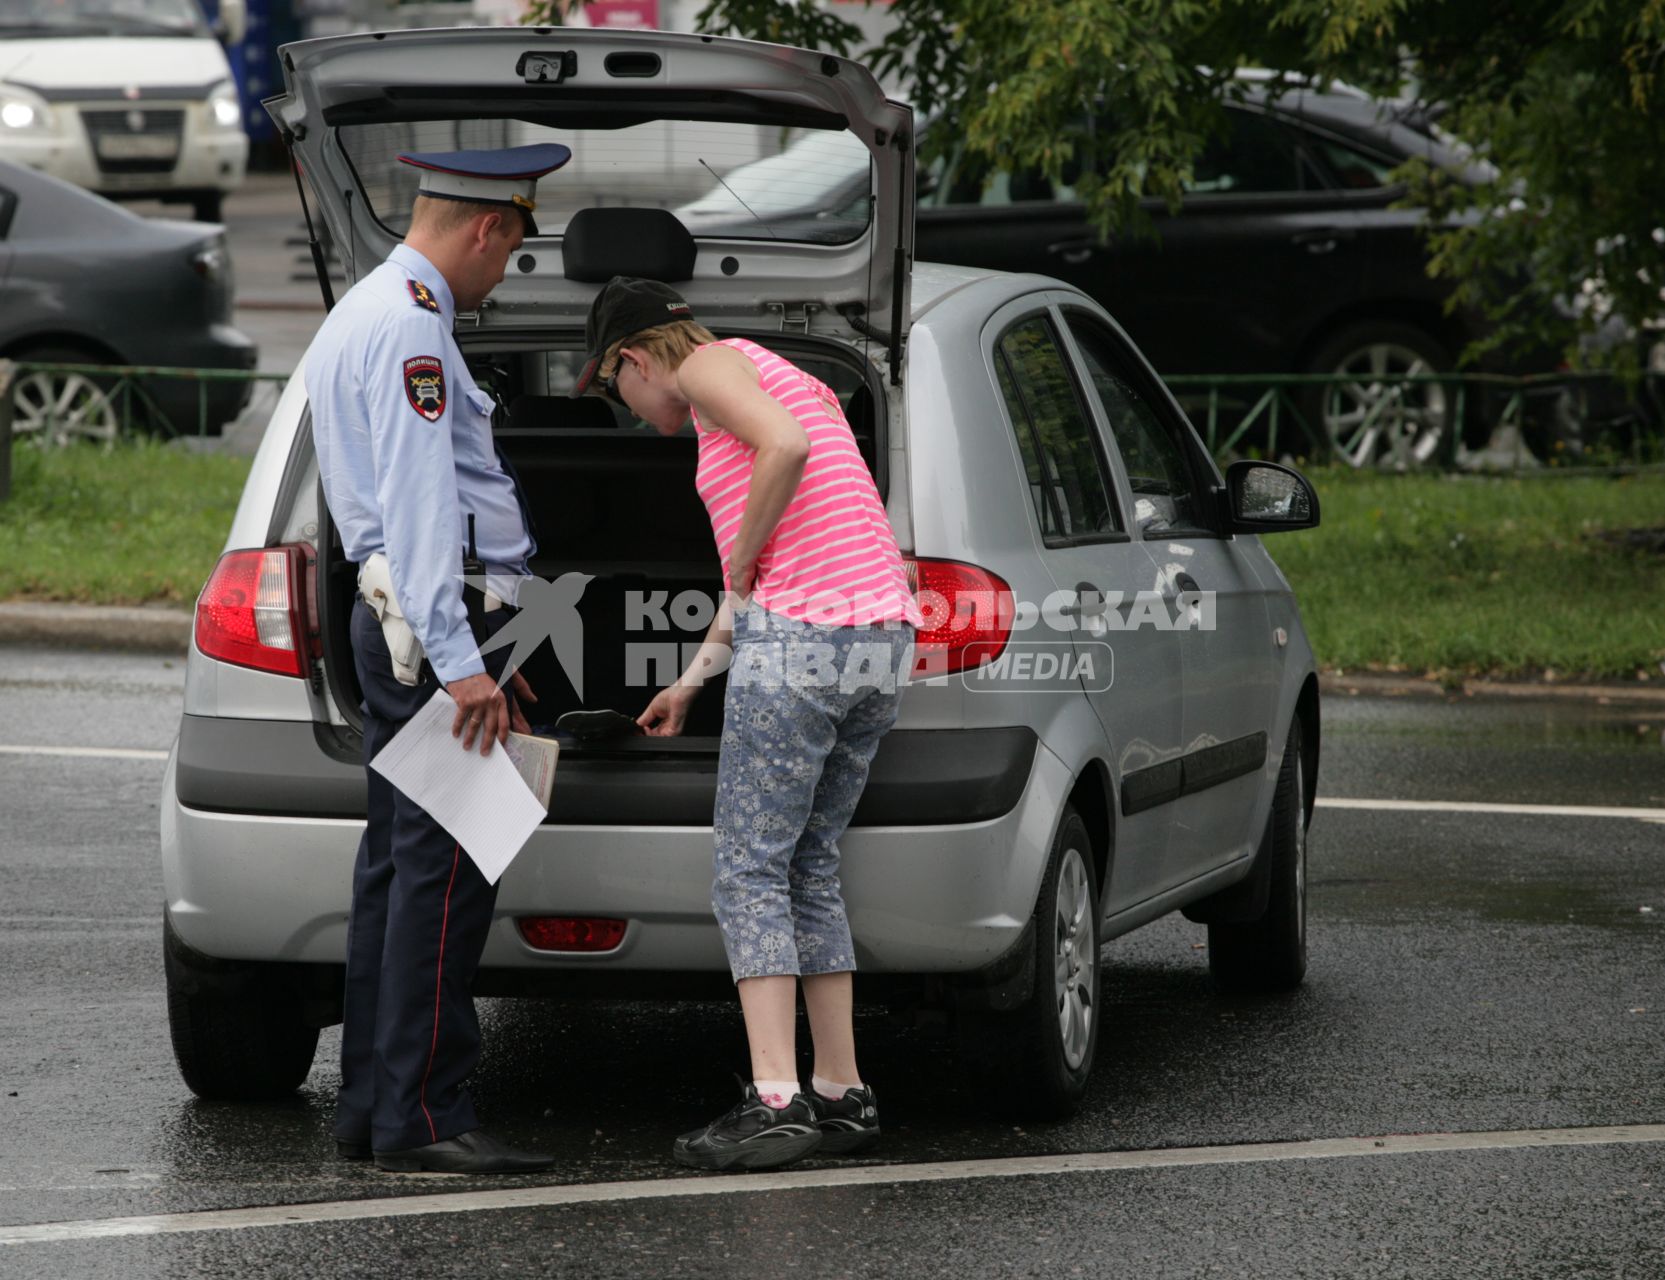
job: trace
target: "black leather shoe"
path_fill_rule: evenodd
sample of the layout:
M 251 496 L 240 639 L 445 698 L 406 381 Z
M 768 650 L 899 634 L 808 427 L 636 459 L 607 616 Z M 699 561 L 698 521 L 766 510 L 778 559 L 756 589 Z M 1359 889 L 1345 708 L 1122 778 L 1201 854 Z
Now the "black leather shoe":
M 554 1166 L 554 1156 L 517 1151 L 507 1147 L 477 1129 L 435 1143 L 411 1149 L 373 1152 L 378 1169 L 394 1172 L 432 1172 L 466 1174 L 523 1173 L 542 1171 Z
M 338 1158 L 349 1160 L 369 1160 L 373 1154 L 369 1142 L 336 1138 L 336 1149 Z

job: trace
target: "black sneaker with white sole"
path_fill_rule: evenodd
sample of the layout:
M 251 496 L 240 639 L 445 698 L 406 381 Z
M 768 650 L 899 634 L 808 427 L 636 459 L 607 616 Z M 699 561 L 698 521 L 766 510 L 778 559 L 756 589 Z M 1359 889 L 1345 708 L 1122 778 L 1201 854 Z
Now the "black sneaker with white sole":
M 754 1084 L 745 1084 L 741 1101 L 723 1116 L 701 1129 L 680 1136 L 672 1147 L 676 1162 L 694 1168 L 717 1170 L 774 1168 L 795 1161 L 818 1149 L 824 1139 L 804 1094 L 795 1094 L 786 1108 L 776 1109 L 760 1099 Z
M 848 1089 L 841 1099 L 832 1100 L 812 1091 L 806 1096 L 817 1126 L 822 1134 L 821 1154 L 850 1154 L 872 1145 L 881 1134 L 874 1092 L 869 1085 Z

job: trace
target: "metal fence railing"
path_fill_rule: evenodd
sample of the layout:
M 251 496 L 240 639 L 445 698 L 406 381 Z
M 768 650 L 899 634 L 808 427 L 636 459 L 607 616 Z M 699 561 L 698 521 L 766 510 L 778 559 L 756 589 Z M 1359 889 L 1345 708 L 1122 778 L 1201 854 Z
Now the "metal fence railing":
M 255 371 L 157 366 L 127 366 L 19 361 L 3 362 L 9 370 L 0 399 L 0 418 L 9 421 L 11 439 L 61 445 L 82 441 L 106 444 L 137 431 L 164 438 L 214 435 L 246 407 L 256 386 L 274 383 L 279 391 L 291 374 Z
M 1665 464 L 1665 374 L 1651 373 L 1628 384 L 1608 375 L 1560 373 L 1519 377 L 1476 373 L 1174 375 L 1166 379 L 1215 456 L 1295 457 L 1394 469 L 1439 468 L 1638 467 Z M 241 413 L 264 410 L 264 399 L 250 406 L 251 395 L 265 385 L 280 393 L 289 373 L 171 367 L 0 361 L 0 442 L 10 438 L 56 445 L 84 441 L 106 444 L 133 432 L 169 437 L 214 435 Z M 0 461 L 1 482 L 10 458 Z

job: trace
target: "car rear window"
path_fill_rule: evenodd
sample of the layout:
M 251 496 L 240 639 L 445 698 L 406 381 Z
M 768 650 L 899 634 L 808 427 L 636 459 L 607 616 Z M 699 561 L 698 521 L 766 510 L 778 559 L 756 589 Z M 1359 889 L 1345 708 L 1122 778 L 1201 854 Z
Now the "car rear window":
M 656 120 L 616 129 L 564 129 L 507 118 L 378 123 L 340 125 L 337 134 L 358 178 L 365 204 L 384 227 L 401 236 L 408 228 L 420 171 L 397 160 L 399 153 L 506 147 L 556 141 L 572 149 L 572 161 L 539 182 L 536 217 L 542 235 L 559 235 L 576 210 L 600 206 L 662 207 L 672 210 L 696 236 L 841 244 L 861 238 L 871 219 L 872 159 L 860 139 L 848 132 L 729 122 Z

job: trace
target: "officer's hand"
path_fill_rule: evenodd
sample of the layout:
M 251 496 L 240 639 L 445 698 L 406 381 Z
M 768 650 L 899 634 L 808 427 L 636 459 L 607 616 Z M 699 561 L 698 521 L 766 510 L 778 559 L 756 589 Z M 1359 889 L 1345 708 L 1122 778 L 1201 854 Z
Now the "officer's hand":
M 678 736 L 683 731 L 688 711 L 699 691 L 698 686 L 672 685 L 660 691 L 650 703 L 648 707 L 637 719 L 637 723 L 649 736 Z
M 459 707 L 453 725 L 453 737 L 462 736 L 465 751 L 471 749 L 477 732 L 481 735 L 481 756 L 489 755 L 493 741 L 506 742 L 509 726 L 507 700 L 490 675 L 481 673 L 448 684 L 446 688 Z
M 509 706 L 510 716 L 510 729 L 515 732 L 530 734 L 532 729 L 522 710 L 522 703 L 536 703 L 538 699 L 523 676 L 517 671 L 511 674 L 510 686 L 514 694 Z

